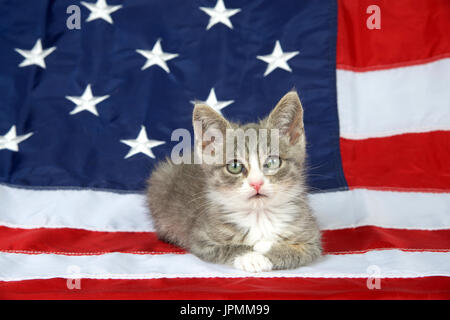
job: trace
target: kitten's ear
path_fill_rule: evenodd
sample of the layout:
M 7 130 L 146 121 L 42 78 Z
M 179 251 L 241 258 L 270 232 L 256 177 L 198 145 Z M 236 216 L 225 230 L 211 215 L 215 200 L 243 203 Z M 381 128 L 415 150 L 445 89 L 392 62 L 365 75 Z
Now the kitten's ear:
M 296 144 L 304 139 L 303 110 L 300 100 L 296 91 L 290 91 L 280 100 L 268 117 L 268 124 L 269 128 L 280 129 L 280 136 L 287 136 L 291 145 Z
M 223 143 L 227 128 L 231 128 L 230 124 L 223 116 L 207 105 L 203 104 L 196 104 L 193 113 L 193 123 L 195 139 L 195 143 L 197 151 L 203 150 L 209 145 L 212 151 L 213 151 L 219 147 L 219 145 Z

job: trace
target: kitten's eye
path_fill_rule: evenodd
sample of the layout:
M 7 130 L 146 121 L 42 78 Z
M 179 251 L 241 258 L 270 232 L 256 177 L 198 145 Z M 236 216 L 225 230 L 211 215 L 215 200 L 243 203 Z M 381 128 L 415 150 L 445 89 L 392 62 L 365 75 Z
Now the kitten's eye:
M 241 173 L 244 167 L 242 163 L 241 163 L 236 160 L 234 160 L 234 161 L 228 164 L 227 165 L 227 169 L 230 173 L 234 174 L 238 174 Z
M 279 157 L 273 156 L 269 156 L 265 162 L 264 165 L 265 168 L 270 169 L 276 169 L 280 167 L 281 165 L 281 160 Z

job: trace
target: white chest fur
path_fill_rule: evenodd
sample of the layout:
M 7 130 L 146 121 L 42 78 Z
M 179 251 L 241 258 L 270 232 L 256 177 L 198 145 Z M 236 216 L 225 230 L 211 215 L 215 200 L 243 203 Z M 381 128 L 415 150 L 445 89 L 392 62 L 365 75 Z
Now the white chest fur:
M 266 203 L 260 202 L 250 207 L 246 207 L 241 210 L 228 215 L 227 218 L 229 221 L 246 230 L 247 234 L 245 238 L 245 244 L 253 246 L 259 242 L 277 242 L 281 236 L 285 237 L 289 237 L 289 225 L 293 219 L 292 211 L 298 210 L 294 205 L 290 204 L 276 207 Z
M 210 191 L 208 195 L 211 202 L 215 202 L 227 212 L 224 216 L 225 221 L 234 224 L 240 228 L 243 233 L 247 233 L 244 239 L 244 244 L 251 246 L 258 244 L 254 249 L 256 251 L 265 251 L 274 243 L 279 241 L 283 237 L 290 237 L 293 229 L 292 224 L 298 214 L 299 209 L 288 197 L 289 193 L 281 193 L 273 197 L 251 200 L 247 198 L 243 198 L 235 197 L 233 200 L 229 195 L 219 192 Z

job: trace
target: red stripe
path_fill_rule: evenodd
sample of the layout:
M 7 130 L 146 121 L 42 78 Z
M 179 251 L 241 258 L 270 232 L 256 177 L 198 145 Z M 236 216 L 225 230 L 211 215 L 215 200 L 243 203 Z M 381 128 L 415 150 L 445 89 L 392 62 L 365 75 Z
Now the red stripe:
M 365 71 L 383 69 L 424 63 L 450 56 L 450 0 L 428 0 L 424 1 L 410 0 L 397 0 L 393 1 L 387 0 L 338 0 L 338 7 L 337 68 L 342 69 L 349 69 L 357 71 Z M 371 30 L 367 28 L 367 19 L 372 15 L 365 12 L 370 5 L 376 5 L 380 8 L 381 24 L 381 29 L 375 29 Z
M 399 229 L 383 228 L 371 226 L 361 227 L 348 229 L 330 230 L 324 231 L 322 240 L 326 253 L 331 254 L 360 253 L 366 252 L 371 250 L 394 249 L 400 249 L 406 251 L 450 251 L 450 230 L 435 230 L 431 231 L 425 230 L 415 230 Z
M 450 188 L 450 131 L 436 131 L 434 132 L 405 134 L 381 138 L 373 138 L 361 140 L 340 139 L 341 155 L 345 177 L 350 188 L 365 188 L 385 190 L 414 191 L 449 192 Z
M 181 253 L 185 253 L 182 249 L 161 241 L 157 239 L 156 233 L 150 232 L 103 232 L 64 228 L 52 229 L 48 228 L 26 229 L 11 228 L 0 226 L 0 251 L 26 253 L 30 254 L 49 253 L 71 255 L 94 255 L 112 252 L 152 254 Z
M 155 233 L 147 232 L 102 232 L 72 229 L 20 229 L 0 227 L 0 251 L 31 254 L 48 253 L 70 255 L 95 255 L 113 252 L 144 254 L 150 254 L 185 253 L 184 250 L 158 240 Z M 325 254 L 341 254 L 366 252 L 372 250 L 390 249 L 394 248 L 409 251 L 448 251 L 450 247 L 450 230 L 435 230 L 431 231 L 421 230 L 389 229 L 371 226 L 323 231 L 323 245 Z
M 67 280 L 59 278 L 44 280 L 33 280 L 6 282 L 0 282 L 0 299 L 182 299 L 287 299 L 450 299 L 450 277 L 425 277 L 419 278 L 380 279 L 381 288 L 369 290 L 367 286 L 367 279 L 361 278 L 355 279 L 343 278 L 339 279 L 331 278 L 326 279 L 322 278 L 192 278 L 133 280 L 116 280 L 80 279 L 81 289 L 67 289 Z

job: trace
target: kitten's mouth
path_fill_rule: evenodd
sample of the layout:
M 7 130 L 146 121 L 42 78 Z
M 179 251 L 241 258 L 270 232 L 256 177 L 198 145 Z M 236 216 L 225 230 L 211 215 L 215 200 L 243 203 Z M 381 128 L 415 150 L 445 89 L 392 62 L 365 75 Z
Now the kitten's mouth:
M 249 198 L 252 199 L 258 199 L 265 198 L 268 196 L 260 193 L 257 193 L 253 195 Z

